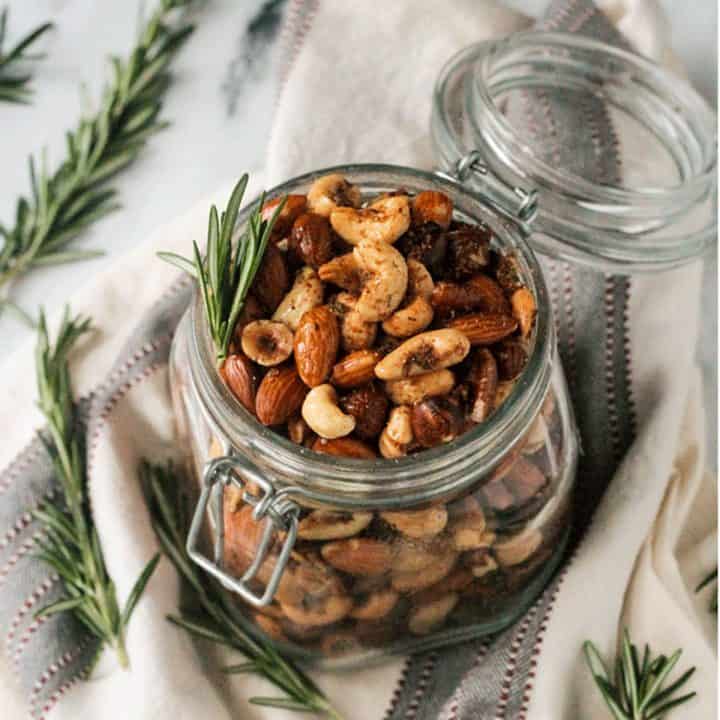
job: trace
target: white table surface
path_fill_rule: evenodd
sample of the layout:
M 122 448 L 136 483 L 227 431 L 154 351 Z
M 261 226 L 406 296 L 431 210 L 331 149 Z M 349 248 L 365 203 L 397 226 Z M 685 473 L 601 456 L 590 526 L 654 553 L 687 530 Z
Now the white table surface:
M 36 271 L 16 287 L 12 297 L 33 313 L 40 303 L 50 308 L 62 304 L 78 287 L 147 237 L 150 232 L 217 187 L 261 166 L 270 125 L 276 88 L 272 70 L 263 62 L 247 74 L 244 59 L 246 26 L 264 0 L 213 0 L 198 14 L 198 29 L 176 61 L 177 78 L 168 95 L 163 115 L 174 124 L 152 140 L 142 158 L 116 182 L 124 210 L 107 218 L 87 234 L 81 246 L 104 249 L 105 256 L 92 262 Z M 17 194 L 28 190 L 27 155 L 47 146 L 52 166 L 60 156 L 65 128 L 75 125 L 82 97 L 79 86 L 86 85 L 88 98 L 97 97 L 97 88 L 107 72 L 106 57 L 110 51 L 125 52 L 134 36 L 141 1 L 53 0 L 9 0 L 11 38 L 49 18 L 56 22 L 57 28 L 45 41 L 48 57 L 35 68 L 35 95 L 32 107 L 0 106 L 0 219 L 11 219 Z M 669 16 L 676 49 L 696 86 L 715 105 L 717 86 L 717 4 L 715 0 L 659 0 Z M 706 260 L 706 309 L 700 356 L 709 389 L 711 427 L 709 436 L 716 439 L 717 257 Z M 0 362 L 31 332 L 7 313 L 0 315 Z M 23 717 L 0 668 L 0 716 L 10 719 Z M 532 15 L 541 11 L 548 0 L 508 0 L 511 5 Z M 268 41 L 264 58 L 271 63 L 275 51 Z M 231 94 L 236 98 L 236 108 L 230 109 Z

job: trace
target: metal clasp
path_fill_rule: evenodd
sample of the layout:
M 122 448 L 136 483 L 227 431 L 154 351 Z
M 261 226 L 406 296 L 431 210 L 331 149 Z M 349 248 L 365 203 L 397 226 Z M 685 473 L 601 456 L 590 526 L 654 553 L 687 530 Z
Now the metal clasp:
M 274 596 L 296 540 L 300 507 L 288 497 L 289 493 L 284 490 L 276 491 L 273 485 L 253 463 L 238 454 L 215 459 L 207 463 L 204 470 L 201 495 L 195 510 L 187 540 L 186 549 L 191 559 L 218 580 L 228 589 L 238 594 L 247 602 L 257 607 L 265 606 L 271 603 Z M 242 500 L 253 507 L 252 517 L 256 522 L 265 521 L 260 543 L 249 567 L 239 579 L 230 575 L 224 567 L 224 521 L 223 498 L 224 488 L 231 484 L 242 491 Z M 248 584 L 255 578 L 269 551 L 274 532 L 285 532 L 286 536 L 263 594 L 259 595 L 251 590 Z M 201 530 L 209 505 L 215 527 L 214 560 L 209 559 L 199 551 L 198 546 Z M 245 488 L 250 482 L 262 491 L 259 495 L 250 492 Z
M 434 173 L 439 176 L 457 183 L 464 183 L 473 172 L 484 178 L 493 195 L 499 195 L 504 198 L 505 202 L 489 197 L 484 199 L 497 210 L 514 220 L 518 220 L 524 225 L 530 225 L 538 213 L 538 194 L 536 189 L 526 190 L 518 186 L 510 187 L 491 174 L 487 165 L 484 161 L 481 153 L 477 150 L 472 150 L 455 162 L 452 172 L 447 172 L 439 170 Z M 511 208 L 509 200 L 513 197 L 517 199 L 517 203 L 513 203 Z

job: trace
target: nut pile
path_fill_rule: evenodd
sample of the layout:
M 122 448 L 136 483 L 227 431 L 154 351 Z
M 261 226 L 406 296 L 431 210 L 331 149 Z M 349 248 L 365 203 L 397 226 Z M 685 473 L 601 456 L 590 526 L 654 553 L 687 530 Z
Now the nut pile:
M 262 423 L 287 435 L 293 441 L 320 453 L 359 458 L 396 458 L 445 443 L 484 421 L 507 396 L 526 364 L 536 311 L 534 295 L 523 285 L 515 258 L 493 249 L 491 229 L 484 225 L 472 225 L 453 220 L 453 203 L 446 194 L 428 189 L 412 197 L 402 190 L 385 193 L 362 203 L 360 191 L 339 174 L 320 177 L 305 195 L 289 195 L 237 325 L 230 355 L 220 372 L 235 397 Z M 269 202 L 263 214 L 271 214 L 279 201 Z

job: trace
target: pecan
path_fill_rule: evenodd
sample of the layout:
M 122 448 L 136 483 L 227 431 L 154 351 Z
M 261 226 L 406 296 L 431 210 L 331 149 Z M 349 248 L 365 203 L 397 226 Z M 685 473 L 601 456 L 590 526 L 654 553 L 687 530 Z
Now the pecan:
M 495 407 L 495 399 L 498 383 L 498 370 L 495 358 L 487 348 L 480 348 L 475 352 L 470 372 L 468 376 L 468 381 L 473 390 L 474 395 L 471 414 L 471 419 L 476 423 L 482 422 L 488 417 Z

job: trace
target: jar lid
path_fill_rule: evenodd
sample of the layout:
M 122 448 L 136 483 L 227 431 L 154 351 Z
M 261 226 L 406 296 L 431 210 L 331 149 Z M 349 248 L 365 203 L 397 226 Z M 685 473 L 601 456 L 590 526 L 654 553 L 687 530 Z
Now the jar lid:
M 625 50 L 574 34 L 528 32 L 470 46 L 457 54 L 442 69 L 435 88 L 432 123 L 433 139 L 441 168 L 474 192 L 481 193 L 519 218 L 534 249 L 543 254 L 618 273 L 672 268 L 693 260 L 714 244 L 717 235 L 716 194 L 716 117 L 707 104 L 689 85 L 646 59 Z

